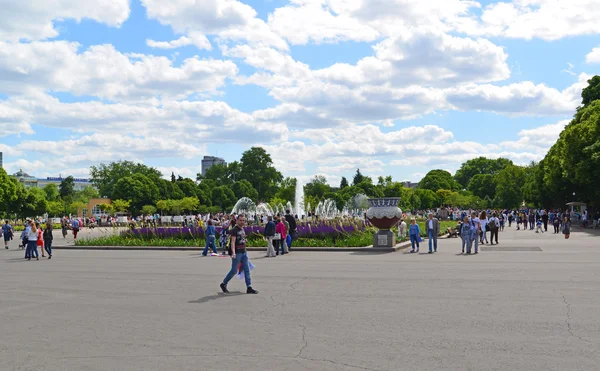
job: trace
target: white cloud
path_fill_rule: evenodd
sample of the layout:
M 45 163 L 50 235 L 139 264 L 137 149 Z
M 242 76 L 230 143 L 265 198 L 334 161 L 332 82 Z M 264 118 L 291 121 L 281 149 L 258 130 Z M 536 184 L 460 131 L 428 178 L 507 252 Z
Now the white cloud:
M 279 36 L 273 32 L 265 22 L 258 18 L 255 9 L 237 0 L 171 0 L 167 2 L 160 0 L 141 0 L 150 19 L 156 19 L 163 24 L 171 26 L 175 32 L 182 34 L 197 32 L 207 35 L 216 35 L 225 40 L 244 41 L 254 44 L 272 46 L 284 50 L 288 49 L 287 43 Z
M 581 90 L 586 86 L 587 74 L 581 74 L 575 84 L 561 91 L 549 87 L 544 84 L 536 85 L 528 81 L 503 86 L 485 85 L 468 85 L 447 89 L 446 94 L 448 102 L 456 109 L 466 111 L 487 111 L 516 116 L 534 116 L 571 114 L 580 102 Z
M 336 64 L 323 70 L 315 71 L 315 75 L 327 81 L 352 86 L 368 84 L 376 85 L 387 84 L 398 87 L 410 84 L 422 84 L 428 86 L 440 86 L 473 82 L 487 82 L 504 80 L 510 76 L 510 71 L 506 63 L 507 56 L 502 48 L 484 39 L 475 40 L 451 36 L 438 31 L 415 31 L 406 32 L 385 40 L 374 46 L 375 56 L 361 59 L 355 67 L 347 64 Z
M 588 64 L 599 63 L 600 63 L 600 46 L 592 49 L 592 51 L 586 55 L 586 61 Z
M 0 41 L 8 40 L 17 41 L 22 39 L 31 40 L 40 40 L 55 37 L 60 33 L 55 27 L 54 21 L 70 19 L 78 21 L 85 19 L 91 19 L 117 28 L 128 19 L 130 10 L 129 5 L 129 0 L 104 0 L 97 2 L 81 0 L 28 1 L 0 0 L 0 7 L 2 14 L 2 22 L 0 22 Z
M 531 129 L 526 129 L 522 130 L 518 133 L 519 139 L 513 142 L 507 141 L 501 143 L 501 146 L 509 149 L 522 150 L 522 149 L 537 150 L 544 153 L 556 142 L 560 134 L 564 129 L 570 120 L 564 120 L 557 123 L 542 126 Z
M 375 41 L 379 36 L 379 32 L 369 26 L 346 14 L 336 14 L 329 8 L 319 2 L 306 2 L 300 6 L 292 5 L 278 8 L 270 15 L 268 24 L 276 33 L 284 37 L 291 43 L 296 45 L 300 44 L 303 45 L 310 42 L 321 43 L 335 43 L 341 41 Z
M 178 39 L 170 41 L 156 41 L 151 39 L 147 39 L 146 43 L 149 47 L 163 49 L 173 49 L 178 48 L 189 45 L 195 45 L 198 49 L 202 49 L 211 50 L 212 46 L 210 42 L 206 36 L 202 34 L 198 33 L 190 33 L 190 37 L 186 36 L 183 36 Z
M 286 125 L 281 123 L 271 123 L 266 125 L 264 121 L 255 120 L 251 115 L 232 108 L 224 102 L 210 101 L 162 101 L 160 108 L 150 104 L 107 104 L 97 101 L 73 103 L 62 103 L 58 99 L 42 94 L 27 96 L 19 96 L 0 103 L 0 113 L 6 107 L 14 107 L 14 116 L 7 117 L 3 120 L 9 120 L 42 125 L 49 127 L 65 128 L 80 133 L 105 133 L 117 138 L 122 135 L 129 134 L 136 136 L 170 138 L 174 138 L 184 143 L 210 143 L 237 142 L 251 143 L 287 140 L 288 130 Z
M 226 78 L 233 78 L 237 72 L 237 66 L 231 61 L 204 59 L 196 57 L 188 58 L 178 67 L 174 67 L 172 61 L 165 57 L 139 54 L 123 54 L 110 45 L 100 45 L 92 46 L 83 52 L 78 54 L 79 44 L 65 41 L 53 42 L 9 43 L 0 42 L 0 92 L 17 93 L 34 89 L 70 92 L 76 95 L 88 95 L 110 99 L 141 100 L 158 97 L 184 98 L 195 92 L 214 93 L 225 84 Z
M 600 30 L 597 25 L 597 20 L 600 16 L 600 9 L 597 0 L 515 0 L 511 2 L 499 2 L 488 5 L 483 11 L 479 20 L 475 20 L 474 17 L 463 17 L 453 21 L 452 26 L 460 32 L 477 35 L 502 36 L 512 38 L 527 39 L 538 38 L 546 40 L 555 40 L 570 36 L 599 34 Z

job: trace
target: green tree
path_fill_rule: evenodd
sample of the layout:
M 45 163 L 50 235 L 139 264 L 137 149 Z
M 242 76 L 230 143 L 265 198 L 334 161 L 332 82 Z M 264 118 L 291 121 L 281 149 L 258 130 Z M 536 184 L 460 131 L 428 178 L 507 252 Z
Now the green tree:
M 502 208 L 515 208 L 520 207 L 521 203 L 524 201 L 522 189 L 525 182 L 525 169 L 519 166 L 510 165 L 496 175 L 496 184 L 497 182 L 496 193 L 499 205 Z
M 488 197 L 491 198 L 495 197 L 496 185 L 494 175 L 485 173 L 487 174 L 477 174 L 472 177 L 468 184 L 467 189 L 477 196 L 477 197 L 484 198 Z
M 126 212 L 130 209 L 131 201 L 119 199 L 117 199 L 112 202 L 113 209 L 117 212 Z
M 21 206 L 17 213 L 18 216 L 22 218 L 29 217 L 36 217 L 41 216 L 46 213 L 47 207 L 46 195 L 44 191 L 40 189 L 36 188 L 24 189 L 24 191 Z
M 328 184 L 325 177 L 320 175 L 316 175 L 313 179 L 304 186 L 304 192 L 305 196 L 314 197 L 316 200 L 321 201 L 324 199 L 324 194 L 330 192 L 331 188 Z
M 129 161 L 120 161 L 118 162 L 112 162 L 108 164 L 103 163 L 97 166 L 92 166 L 90 169 L 91 180 L 98 190 L 101 196 L 105 196 L 114 199 L 119 198 L 114 193 L 116 183 L 121 179 L 125 177 L 129 177 L 135 174 L 140 174 L 145 176 L 156 185 L 163 175 L 157 170 L 142 164 Z
M 185 198 L 186 197 L 197 197 L 198 191 L 198 187 L 195 182 L 191 179 L 187 178 L 183 179 L 177 180 L 176 184 L 178 187 L 182 192 Z
M 244 179 L 236 182 L 232 184 L 231 188 L 237 200 L 243 197 L 247 197 L 251 199 L 257 203 L 258 197 L 258 193 L 253 187 L 251 183 Z
M 74 201 L 85 203 L 89 203 L 89 200 L 99 198 L 99 192 L 94 188 L 90 186 L 86 186 L 83 190 L 79 191 L 75 191 L 73 197 Z
M 15 178 L 9 177 L 5 170 L 0 167 L 0 215 L 6 215 L 18 212 L 15 208 L 19 203 L 18 199 L 20 195 L 19 186 L 22 187 L 22 186 Z
M 447 171 L 437 169 L 439 170 L 432 170 L 426 174 L 426 175 L 419 183 L 419 189 L 427 189 L 435 192 L 440 189 L 451 190 L 459 190 L 460 186 L 453 178 L 451 174 Z
M 176 178 L 174 172 L 172 172 L 171 177 L 171 182 L 174 183 L 176 182 Z
M 588 81 L 588 86 L 582 90 L 582 103 L 584 107 L 596 100 L 600 100 L 600 76 L 596 75 Z
M 180 200 L 181 205 L 181 209 L 184 211 L 193 212 L 197 210 L 199 206 L 199 201 L 197 197 L 185 197 L 184 199 Z
M 47 209 L 46 207 L 47 212 L 50 217 L 59 217 L 63 215 L 64 211 L 64 207 L 63 202 L 59 201 L 48 201 L 47 204 Z
M 342 177 L 340 184 L 340 189 L 343 189 L 349 186 L 348 182 L 346 178 L 347 177 Z
M 164 179 L 159 179 L 156 184 L 159 190 L 159 198 L 164 199 L 181 199 L 185 197 L 185 194 L 181 190 L 176 182 L 172 182 Z
M 430 209 L 434 208 L 438 206 L 438 198 L 437 194 L 433 191 L 429 189 L 424 189 L 418 188 L 414 191 L 417 198 L 418 196 L 418 207 L 415 203 L 415 207 L 419 209 Z
M 50 183 L 43 187 L 42 189 L 46 195 L 46 197 L 47 201 L 56 201 L 58 200 L 60 196 L 58 188 L 56 184 Z
M 280 183 L 279 188 L 276 194 L 275 198 L 279 199 L 284 200 L 283 204 L 286 204 L 288 201 L 294 203 L 295 199 L 295 195 L 297 183 L 297 179 L 295 178 L 287 177 Z
M 74 195 L 74 179 L 72 176 L 68 176 L 68 177 L 62 180 L 59 187 L 59 191 L 60 197 L 64 200 L 72 200 Z
M 461 165 L 453 178 L 459 183 L 461 188 L 468 188 L 469 183 L 472 178 L 477 175 L 484 175 L 486 174 L 494 176 L 500 171 L 504 169 L 506 166 L 514 164 L 509 160 L 504 158 L 490 159 L 483 157 L 479 157 L 467 161 Z
M 355 186 L 363 182 L 364 178 L 364 177 L 360 171 L 360 169 L 357 169 L 353 179 L 353 185 Z
M 155 214 L 157 210 L 155 206 L 151 205 L 144 205 L 141 210 L 142 214 L 145 215 L 153 215 Z
M 251 183 L 254 189 L 258 190 L 258 197 L 259 201 L 269 199 L 275 195 L 277 191 L 277 186 L 283 179 L 282 175 L 273 165 L 271 157 L 263 148 L 258 147 L 254 147 L 243 153 L 240 163 L 240 179 L 235 180 L 245 179 Z M 213 202 L 215 198 L 213 194 Z
M 221 211 L 229 212 L 233 207 L 236 201 L 235 195 L 229 186 L 219 186 L 212 190 L 212 205 L 220 208 Z
M 113 192 L 116 199 L 122 199 L 131 201 L 130 211 L 134 214 L 139 214 L 143 205 L 154 204 L 159 198 L 159 190 L 155 183 L 151 181 L 148 177 L 140 173 L 136 173 L 132 175 L 122 178 L 115 183 L 114 192 Z

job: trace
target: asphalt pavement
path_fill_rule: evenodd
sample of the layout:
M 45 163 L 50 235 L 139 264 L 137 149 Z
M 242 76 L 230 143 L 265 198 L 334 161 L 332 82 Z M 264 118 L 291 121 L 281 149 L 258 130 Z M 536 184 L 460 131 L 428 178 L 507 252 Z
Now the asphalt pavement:
M 218 286 L 231 264 L 228 258 L 202 257 L 196 252 L 158 251 L 90 251 L 56 250 L 52 260 L 26 261 L 16 246 L 0 251 L 0 370 L 342 370 L 600 370 L 600 238 L 599 233 L 575 231 L 569 240 L 551 233 L 539 234 L 511 229 L 500 232 L 500 244 L 475 256 L 460 255 L 460 239 L 439 240 L 438 253 L 409 254 L 403 251 L 383 254 L 293 252 L 287 256 L 265 259 L 259 251 L 250 255 L 255 266 L 252 285 L 261 292 L 257 295 L 246 295 L 244 283 L 236 278 L 230 283 L 231 295 L 221 294 Z

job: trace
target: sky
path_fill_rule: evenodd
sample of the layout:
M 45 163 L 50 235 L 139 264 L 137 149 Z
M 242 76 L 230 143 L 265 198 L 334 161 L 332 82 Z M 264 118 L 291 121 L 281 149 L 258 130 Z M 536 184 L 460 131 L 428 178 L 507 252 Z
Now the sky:
M 0 150 L 4 155 L 4 168 L 11 174 L 21 169 L 36 177 L 59 176 L 88 177 L 91 164 L 121 160 L 141 162 L 157 168 L 168 178 L 171 173 L 192 178 L 201 171 L 201 158 L 207 155 L 223 157 L 228 162 L 238 160 L 244 151 L 254 146 L 265 147 L 284 176 L 296 177 L 304 181 L 323 174 L 333 186 L 344 176 L 351 178 L 357 169 L 369 176 L 392 175 L 396 181 L 418 181 L 431 169 L 444 169 L 454 173 L 464 161 L 479 156 L 508 158 L 521 165 L 542 159 L 581 102 L 581 91 L 593 75 L 600 74 L 600 0 L 527 0 L 501 1 L 441 0 L 173 0 L 61 0 L 42 2 L 0 0 L 3 18 L 0 24 Z

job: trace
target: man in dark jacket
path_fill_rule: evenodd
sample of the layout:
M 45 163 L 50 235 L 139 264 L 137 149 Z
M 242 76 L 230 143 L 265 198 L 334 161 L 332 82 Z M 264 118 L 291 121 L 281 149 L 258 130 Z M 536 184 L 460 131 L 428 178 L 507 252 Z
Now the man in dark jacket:
M 291 211 L 290 210 L 286 210 L 285 220 L 288 222 L 290 227 L 288 233 L 291 237 L 292 244 L 296 237 L 297 239 L 297 235 L 296 231 L 297 227 L 295 218 L 291 215 Z M 288 247 L 289 251 L 290 250 L 292 245 L 291 242 Z
M 274 257 L 276 256 L 273 244 L 274 234 L 275 236 L 276 226 L 274 222 L 273 223 L 273 218 L 272 216 L 268 216 L 268 221 L 265 227 L 265 237 L 267 241 L 267 252 L 266 257 Z

